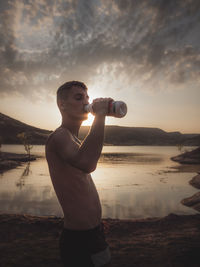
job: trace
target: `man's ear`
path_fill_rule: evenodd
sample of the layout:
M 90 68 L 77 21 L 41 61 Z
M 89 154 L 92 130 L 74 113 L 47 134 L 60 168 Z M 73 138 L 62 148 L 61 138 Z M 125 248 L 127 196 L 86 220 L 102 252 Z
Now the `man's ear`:
M 65 102 L 60 99 L 57 101 L 57 103 L 59 108 L 63 111 L 65 110 Z
M 63 110 L 64 112 L 65 108 L 65 102 L 61 100 L 60 102 L 60 106 L 61 110 Z

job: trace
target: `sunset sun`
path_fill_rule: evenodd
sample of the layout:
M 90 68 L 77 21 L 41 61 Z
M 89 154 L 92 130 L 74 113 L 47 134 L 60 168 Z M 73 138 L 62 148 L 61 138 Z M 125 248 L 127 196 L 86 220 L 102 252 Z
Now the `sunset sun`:
M 82 125 L 85 126 L 91 126 L 94 119 L 94 117 L 90 112 L 88 115 L 88 119 L 83 122 Z

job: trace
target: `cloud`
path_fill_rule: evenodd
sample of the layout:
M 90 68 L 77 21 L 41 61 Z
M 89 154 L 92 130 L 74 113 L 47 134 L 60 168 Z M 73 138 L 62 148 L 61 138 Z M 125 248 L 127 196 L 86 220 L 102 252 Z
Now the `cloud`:
M 139 88 L 150 90 L 156 86 L 157 90 L 164 90 L 171 85 L 173 87 L 183 87 L 192 81 L 195 86 L 199 86 L 200 46 L 199 28 L 200 24 L 200 4 L 198 0 L 168 0 L 116 0 L 110 1 L 90 0 L 86 1 L 80 0 L 73 1 L 51 0 L 27 0 L 17 1 L 1 1 L 0 11 L 1 24 L 0 33 L 2 37 L 0 41 L 0 58 L 1 62 L 0 71 L 1 84 L 0 95 L 12 94 L 21 94 L 34 99 L 39 96 L 52 94 L 60 84 L 68 80 L 81 80 L 90 84 L 95 84 L 98 78 L 103 75 L 104 81 L 117 80 L 128 85 L 137 84 Z

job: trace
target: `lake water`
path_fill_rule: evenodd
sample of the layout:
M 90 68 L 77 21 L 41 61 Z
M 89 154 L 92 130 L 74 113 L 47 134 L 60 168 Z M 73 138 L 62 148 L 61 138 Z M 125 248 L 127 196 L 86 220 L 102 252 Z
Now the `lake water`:
M 111 218 L 128 219 L 165 216 L 170 213 L 181 214 L 194 214 L 198 212 L 181 204 L 180 201 L 184 198 L 191 196 L 199 191 L 187 183 L 196 175 L 196 171 L 200 170 L 200 165 L 192 166 L 183 166 L 170 160 L 170 157 L 179 154 L 177 147 L 169 146 L 105 146 L 103 149 L 103 155 L 100 160 L 96 170 L 92 174 L 93 179 L 99 194 L 102 206 L 103 218 Z M 49 174 L 47 164 L 44 155 L 44 146 L 33 146 L 32 153 L 42 156 L 35 161 L 24 164 L 16 169 L 10 170 L 0 175 L 0 213 L 23 213 L 35 215 L 48 215 L 63 216 L 63 214 L 54 191 Z M 22 145 L 3 145 L 1 150 L 4 151 L 18 153 L 25 153 Z M 191 150 L 196 147 L 185 147 L 184 149 Z

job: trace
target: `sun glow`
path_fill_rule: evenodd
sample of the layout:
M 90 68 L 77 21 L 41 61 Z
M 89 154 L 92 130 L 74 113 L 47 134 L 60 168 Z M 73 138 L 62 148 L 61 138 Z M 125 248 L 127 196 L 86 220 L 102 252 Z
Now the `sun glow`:
M 92 89 L 88 89 L 89 100 L 90 98 L 89 102 L 92 103 L 93 100 L 97 98 L 102 97 L 96 93 L 100 91 L 97 86 L 97 88 L 93 88 L 95 87 L 93 85 Z M 91 126 L 93 122 L 94 118 L 94 117 L 90 112 L 88 115 L 88 119 L 84 121 L 83 121 L 82 125 L 85 126 Z
M 88 115 L 88 119 L 83 122 L 82 125 L 85 126 L 91 126 L 93 122 L 94 118 L 94 117 L 90 112 Z

